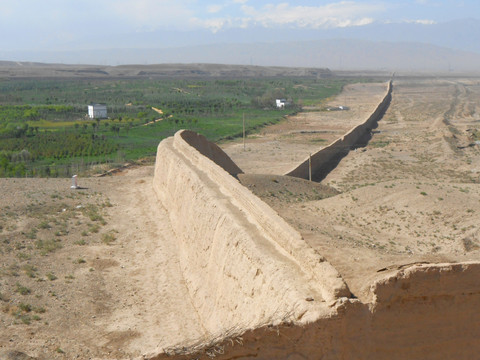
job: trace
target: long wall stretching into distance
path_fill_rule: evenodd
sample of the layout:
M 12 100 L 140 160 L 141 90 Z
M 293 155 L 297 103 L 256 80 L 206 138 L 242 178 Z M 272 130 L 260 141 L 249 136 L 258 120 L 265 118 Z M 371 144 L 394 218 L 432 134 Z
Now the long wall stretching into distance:
M 393 86 L 392 81 L 389 81 L 387 90 L 383 99 L 379 104 L 371 115 L 362 123 L 353 128 L 343 136 L 327 146 L 321 149 L 311 156 L 310 160 L 308 156 L 302 163 L 284 175 L 302 178 L 308 180 L 310 175 L 309 172 L 309 163 L 311 160 L 311 165 L 312 179 L 317 180 L 323 179 L 329 171 L 333 169 L 340 160 L 353 148 L 364 145 L 368 140 L 371 135 L 371 130 L 377 127 L 378 121 L 382 118 L 389 106 L 391 101 Z
M 378 279 L 370 285 L 371 302 L 365 303 L 352 297 L 346 285 L 333 267 L 303 241 L 302 237 L 269 207 L 239 183 L 235 177 L 241 171 L 222 150 L 201 136 L 189 131 L 182 131 L 159 144 L 153 185 L 160 200 L 169 213 L 178 243 L 181 266 L 190 299 L 202 323 L 191 325 L 201 327 L 206 335 L 204 339 L 189 339 L 183 344 L 146 355 L 141 359 L 207 359 L 214 354 L 216 359 L 254 358 L 259 359 L 367 359 L 467 359 L 476 358 L 480 350 L 480 311 L 480 263 L 444 264 L 415 264 L 379 273 Z

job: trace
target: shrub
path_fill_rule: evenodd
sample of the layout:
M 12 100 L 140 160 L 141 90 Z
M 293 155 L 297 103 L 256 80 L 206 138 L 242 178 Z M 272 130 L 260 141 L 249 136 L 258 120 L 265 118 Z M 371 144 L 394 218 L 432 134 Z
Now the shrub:
M 29 304 L 20 303 L 19 306 L 20 310 L 24 312 L 28 312 L 32 311 L 32 306 Z
M 19 283 L 16 283 L 16 287 L 15 292 L 20 293 L 22 295 L 27 295 L 31 293 L 31 290 L 28 288 L 24 286 Z
M 52 239 L 48 240 L 37 240 L 35 243 L 36 247 L 40 250 L 41 255 L 46 255 L 59 249 L 62 248 L 62 244 L 61 244 L 59 239 Z
M 108 232 L 110 233 L 106 233 L 102 234 L 102 242 L 108 245 L 117 239 L 114 233 L 112 232 Z
M 51 281 L 53 281 L 57 279 L 57 276 L 50 272 L 51 273 L 48 273 L 46 274 L 47 278 Z
M 40 222 L 39 227 L 42 229 L 50 229 L 51 227 L 48 221 L 45 220 L 45 221 Z

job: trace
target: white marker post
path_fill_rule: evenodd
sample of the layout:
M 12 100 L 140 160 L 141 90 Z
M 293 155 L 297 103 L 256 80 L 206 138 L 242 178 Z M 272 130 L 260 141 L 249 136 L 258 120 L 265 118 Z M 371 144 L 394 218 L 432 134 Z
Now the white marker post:
M 311 158 L 311 154 L 309 154 L 309 181 L 312 181 L 312 173 Z
M 72 182 L 71 189 L 76 189 L 78 188 L 77 179 L 77 175 L 73 175 L 72 178 Z

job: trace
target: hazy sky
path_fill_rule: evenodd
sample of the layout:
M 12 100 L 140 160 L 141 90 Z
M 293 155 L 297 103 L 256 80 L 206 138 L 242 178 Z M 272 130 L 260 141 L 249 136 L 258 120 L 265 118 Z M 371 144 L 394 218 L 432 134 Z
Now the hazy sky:
M 329 1 L 307 0 L 285 1 L 263 0 L 0 0 L 0 50 L 58 50 L 73 44 L 95 47 L 94 39 L 99 36 L 103 39 L 120 34 L 125 34 L 169 30 L 208 30 L 214 33 L 234 28 L 248 28 L 258 26 L 269 28 L 310 28 L 315 29 L 360 26 L 376 22 L 419 22 L 428 24 L 475 17 L 480 13 L 480 0 L 397 0 Z

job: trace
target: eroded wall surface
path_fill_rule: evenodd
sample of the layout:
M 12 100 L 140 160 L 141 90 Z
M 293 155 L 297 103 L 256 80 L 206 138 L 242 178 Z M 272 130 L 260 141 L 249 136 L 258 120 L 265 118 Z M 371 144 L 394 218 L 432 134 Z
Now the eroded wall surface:
M 269 207 L 240 184 L 234 176 L 238 171 L 226 155 L 195 133 L 183 131 L 159 144 L 153 185 L 164 207 L 168 209 L 172 225 L 178 241 L 182 271 L 190 295 L 189 300 L 198 313 L 201 323 L 191 325 L 202 327 L 209 336 L 144 355 L 148 359 L 183 359 L 200 358 L 235 359 L 239 358 L 280 359 L 476 359 L 480 350 L 480 316 L 478 310 L 480 303 L 480 263 L 448 264 L 414 264 L 401 269 L 387 270 L 370 287 L 372 302 L 364 303 L 352 297 L 346 285 L 333 267 L 303 241 L 302 237 Z
M 480 334 L 480 316 L 477 311 L 480 301 L 478 278 L 480 267 L 479 263 L 457 264 L 414 265 L 393 274 L 389 274 L 372 285 L 371 290 L 376 293 L 376 299 L 373 303 L 365 304 L 356 299 L 340 300 L 336 303 L 334 313 L 307 324 L 285 324 L 278 326 L 266 326 L 246 331 L 241 337 L 233 337 L 198 350 L 192 354 L 185 355 L 170 353 L 176 359 L 207 359 L 213 356 L 217 359 L 382 359 L 388 360 L 423 359 L 477 359 L 480 348 L 478 341 Z M 165 353 L 159 353 L 150 359 L 163 359 L 168 358 Z
M 252 328 L 266 323 L 290 320 L 305 322 L 330 311 L 328 304 L 343 296 L 349 296 L 350 292 L 336 270 L 304 242 L 300 235 L 269 207 L 242 185 L 220 165 L 233 170 L 232 161 L 219 148 L 209 152 L 211 146 L 204 137 L 189 131 L 182 131 L 159 145 L 153 186 L 160 200 L 169 213 L 171 222 L 178 240 L 180 259 L 186 284 L 190 292 L 190 299 L 202 320 L 201 326 L 212 336 L 242 328 Z M 214 161 L 203 154 L 212 154 Z

